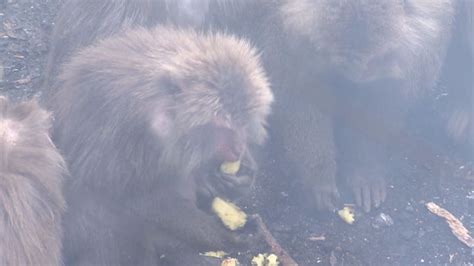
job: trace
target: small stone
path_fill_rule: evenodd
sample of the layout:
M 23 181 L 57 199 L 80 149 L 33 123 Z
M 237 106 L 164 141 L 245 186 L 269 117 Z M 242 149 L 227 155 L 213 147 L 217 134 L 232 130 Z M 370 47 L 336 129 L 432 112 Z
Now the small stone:
M 373 227 L 377 229 L 384 227 L 388 227 L 393 225 L 394 223 L 393 219 L 387 214 L 383 213 L 380 213 L 374 220 L 372 224 Z

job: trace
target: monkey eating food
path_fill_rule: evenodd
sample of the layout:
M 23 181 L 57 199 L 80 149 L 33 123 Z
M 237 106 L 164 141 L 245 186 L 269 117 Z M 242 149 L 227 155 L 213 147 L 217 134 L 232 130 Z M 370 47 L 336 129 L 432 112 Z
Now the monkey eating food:
M 232 199 L 245 195 L 253 183 L 256 166 L 251 150 L 262 144 L 266 137 L 265 124 L 274 97 L 256 51 L 245 40 L 219 33 L 199 33 L 195 31 L 160 26 L 152 29 L 136 28 L 118 34 L 87 47 L 76 54 L 63 66 L 59 79 L 61 86 L 53 93 L 51 105 L 56 117 L 54 137 L 66 157 L 72 176 L 66 183 L 66 198 L 69 206 L 65 221 L 65 262 L 72 264 L 104 264 L 171 263 L 181 265 L 206 265 L 206 259 L 198 253 L 213 250 L 229 251 L 259 243 L 257 235 L 246 235 L 228 230 L 210 211 L 211 202 L 216 196 Z M 219 168 L 226 162 L 239 162 L 239 166 L 222 173 Z

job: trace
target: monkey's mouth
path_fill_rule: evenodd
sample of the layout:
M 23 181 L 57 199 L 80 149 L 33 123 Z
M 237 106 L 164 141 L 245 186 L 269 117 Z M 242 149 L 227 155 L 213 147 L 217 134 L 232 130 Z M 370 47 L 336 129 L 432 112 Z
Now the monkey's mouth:
M 215 175 L 220 178 L 223 182 L 228 183 L 233 186 L 247 186 L 252 185 L 255 174 L 255 170 L 252 169 L 244 164 L 243 164 L 235 174 L 230 174 L 224 173 L 218 168 Z

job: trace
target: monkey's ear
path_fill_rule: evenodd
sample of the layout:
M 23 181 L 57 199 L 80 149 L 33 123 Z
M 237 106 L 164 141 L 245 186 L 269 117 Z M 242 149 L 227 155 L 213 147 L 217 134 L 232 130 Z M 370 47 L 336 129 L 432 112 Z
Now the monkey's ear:
M 150 127 L 154 135 L 155 135 L 161 140 L 165 141 L 169 139 L 175 131 L 175 125 L 174 112 L 167 108 L 168 104 L 157 104 L 154 109 L 151 113 L 150 120 Z

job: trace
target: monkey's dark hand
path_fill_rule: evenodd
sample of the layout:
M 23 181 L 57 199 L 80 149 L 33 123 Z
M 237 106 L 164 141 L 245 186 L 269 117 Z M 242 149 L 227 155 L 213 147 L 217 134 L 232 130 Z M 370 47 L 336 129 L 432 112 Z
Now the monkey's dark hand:
M 317 209 L 321 210 L 325 210 L 334 211 L 336 208 L 339 201 L 340 197 L 336 184 L 335 179 L 327 180 L 322 178 L 314 180 L 317 182 L 312 186 L 310 188 L 310 194 L 315 202 Z
M 150 203 L 151 198 L 145 200 L 152 209 L 144 210 L 149 218 L 148 221 L 155 224 L 155 233 L 151 232 L 149 233 L 156 235 L 155 246 L 168 245 L 160 240 L 163 234 L 170 235 L 177 239 L 181 239 L 180 243 L 186 243 L 186 245 L 200 250 L 201 252 L 213 250 L 238 251 L 248 249 L 254 245 L 253 243 L 259 243 L 258 239 L 263 237 L 256 234 L 244 234 L 239 231 L 232 231 L 226 228 L 216 215 L 202 210 L 196 206 L 195 202 L 181 197 L 155 199 L 155 204 Z M 143 204 L 136 205 L 142 207 Z
M 204 174 L 200 175 L 199 179 L 201 186 L 198 186 L 198 196 L 207 198 L 209 201 L 216 197 L 225 198 L 231 200 L 235 200 L 244 196 L 249 193 L 254 184 L 256 174 L 257 170 L 257 166 L 255 162 L 247 151 L 241 162 L 240 168 L 236 174 L 228 174 L 224 173 L 216 166 L 210 168 L 211 170 L 204 170 Z M 210 175 L 206 172 L 212 173 Z
M 288 173 L 296 178 L 301 178 L 302 190 L 306 192 L 308 201 L 310 207 L 315 207 L 321 210 L 328 210 L 333 211 L 336 207 L 339 196 L 338 190 L 336 184 L 336 172 L 335 149 L 333 137 L 333 127 L 331 118 L 324 113 L 317 110 L 312 102 L 307 102 L 296 99 L 290 106 L 293 112 L 289 113 L 285 110 L 277 109 L 277 114 L 280 119 L 274 121 L 272 125 L 274 130 L 272 130 L 274 141 L 278 141 L 272 145 L 282 146 L 282 151 L 276 152 L 276 155 L 283 154 L 283 158 L 279 159 L 281 167 L 284 172 L 286 167 L 292 172 Z
M 376 167 L 371 169 L 368 167 L 363 169 L 358 169 L 352 170 L 352 174 L 347 177 L 347 181 L 353 192 L 356 204 L 364 209 L 365 212 L 369 212 L 373 207 L 377 208 L 385 201 L 387 192 L 386 189 L 386 181 L 385 177 L 384 172 Z

